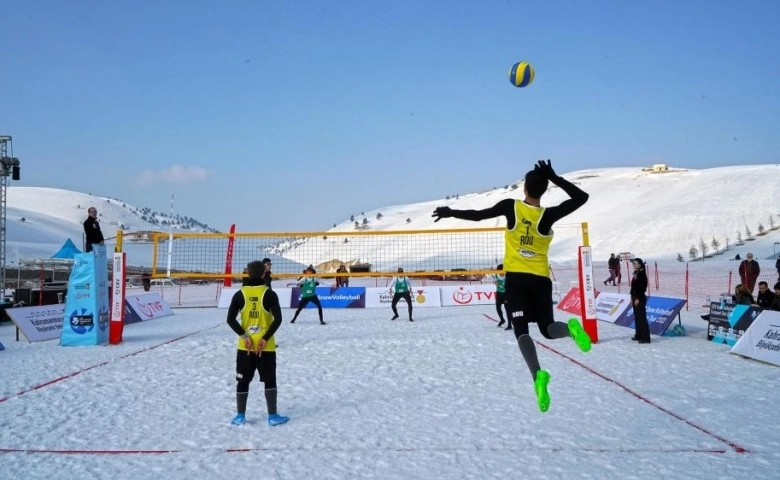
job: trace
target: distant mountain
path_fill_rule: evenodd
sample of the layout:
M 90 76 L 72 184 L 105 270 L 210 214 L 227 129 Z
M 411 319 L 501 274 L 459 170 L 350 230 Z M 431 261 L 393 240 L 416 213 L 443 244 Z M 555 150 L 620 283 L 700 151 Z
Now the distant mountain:
M 764 269 L 773 269 L 775 262 L 766 260 L 780 252 L 780 165 L 747 165 L 697 170 L 674 168 L 656 172 L 638 167 L 581 170 L 562 174 L 590 194 L 590 199 L 585 206 L 557 224 L 549 258 L 557 263 L 574 261 L 581 241 L 581 222 L 588 222 L 590 244 L 597 260 L 606 260 L 610 253 L 628 252 L 646 259 L 664 261 L 701 259 L 703 243 L 707 251 L 707 261 L 725 261 L 752 250 Z M 9 187 L 8 193 L 6 262 L 11 266 L 16 259 L 50 258 L 70 236 L 78 247 L 82 246 L 82 224 L 87 206 L 96 205 L 104 233 L 111 238 L 119 228 L 134 233 L 125 244 L 129 264 L 149 267 L 152 257 L 151 245 L 143 241 L 147 231 L 168 231 L 167 215 L 130 205 L 119 200 L 51 188 Z M 362 246 L 344 242 L 337 235 L 359 231 L 462 229 L 504 225 L 504 217 L 477 223 L 452 219 L 434 223 L 431 213 L 439 205 L 457 209 L 480 209 L 488 207 L 505 198 L 523 198 L 523 182 L 519 180 L 489 190 L 471 193 L 455 192 L 444 199 L 358 211 L 329 230 L 326 238 L 334 244 L 322 258 L 311 258 L 304 239 L 290 239 L 265 247 L 265 252 L 305 265 L 334 261 L 373 263 L 378 253 L 376 246 Z M 175 230 L 212 232 L 216 230 L 189 217 L 174 217 Z M 568 197 L 558 188 L 552 186 L 542 200 L 543 206 L 556 205 Z M 492 255 L 479 260 L 493 266 L 496 258 Z M 424 256 L 426 252 L 415 252 L 416 257 Z M 696 255 L 691 257 L 691 248 L 696 249 Z
M 127 245 L 148 240 L 152 232 L 168 232 L 171 227 L 174 231 L 217 232 L 213 228 L 188 216 L 174 215 L 172 219 L 166 214 L 154 211 L 147 207 L 138 207 L 114 198 L 102 197 L 63 189 L 32 187 L 9 187 L 7 191 L 7 214 L 6 218 L 7 236 L 6 262 L 10 265 L 18 259 L 50 258 L 67 238 L 71 238 L 78 248 L 83 249 L 83 222 L 87 216 L 86 210 L 90 206 L 96 207 L 104 236 L 113 240 L 118 230 L 123 230 Z M 151 247 L 146 245 L 143 253 L 137 248 L 127 250 L 134 265 L 148 265 L 151 261 Z

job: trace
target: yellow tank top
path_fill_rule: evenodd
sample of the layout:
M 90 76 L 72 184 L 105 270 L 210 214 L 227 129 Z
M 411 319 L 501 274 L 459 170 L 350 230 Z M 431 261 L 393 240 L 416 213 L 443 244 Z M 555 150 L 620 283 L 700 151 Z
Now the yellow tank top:
M 505 230 L 505 243 L 504 270 L 508 272 L 520 272 L 549 277 L 549 264 L 547 255 L 553 236 L 552 229 L 549 235 L 541 235 L 538 230 L 538 224 L 545 210 L 545 207 L 535 207 L 527 204 L 521 200 L 516 200 L 514 207 L 516 221 L 514 228 Z
M 273 314 L 263 308 L 263 298 L 268 288 L 264 285 L 259 286 L 245 286 L 240 289 L 244 297 L 245 304 L 240 313 L 241 321 L 241 325 L 244 330 L 251 338 L 254 346 L 260 340 L 267 331 L 273 321 Z M 264 347 L 263 351 L 275 351 L 275 338 L 271 337 Z M 238 350 L 246 350 L 243 339 L 239 337 L 238 342 Z

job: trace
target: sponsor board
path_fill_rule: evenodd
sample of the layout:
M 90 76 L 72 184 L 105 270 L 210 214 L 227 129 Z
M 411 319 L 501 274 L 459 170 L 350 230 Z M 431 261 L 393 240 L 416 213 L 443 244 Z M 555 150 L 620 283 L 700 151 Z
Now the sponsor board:
M 646 313 L 651 334 L 662 335 L 687 302 L 683 299 L 656 296 L 647 297 Z M 634 328 L 634 321 L 633 308 L 626 308 L 615 321 L 614 324 L 630 328 Z
M 162 317 L 175 314 L 165 301 L 156 291 L 143 294 L 125 297 L 125 323 L 130 324 Z
M 745 332 L 746 332 L 762 310 L 760 308 L 747 305 L 735 304 L 725 304 L 721 307 L 720 302 L 711 302 L 710 309 L 710 314 L 708 322 L 708 340 L 720 344 L 726 344 L 730 346 L 734 346 Z
M 558 303 L 557 308 L 559 309 L 575 315 L 581 315 L 582 311 L 582 303 L 581 299 L 580 290 L 578 287 L 572 287 L 563 299 Z
M 60 337 L 63 324 L 63 320 L 65 312 L 65 304 L 49 305 L 11 308 L 6 309 L 6 313 L 22 333 L 29 343 L 55 339 Z
M 217 308 L 220 309 L 228 309 L 235 293 L 241 289 L 239 288 L 231 288 L 222 288 L 220 295 Z M 281 308 L 291 304 L 291 296 L 292 288 L 274 288 L 273 291 L 277 294 Z
M 441 300 L 441 306 L 483 305 L 494 305 L 496 301 L 496 292 L 494 286 L 486 284 L 486 285 L 447 286 L 439 287 Z
M 626 294 L 621 294 L 609 292 L 600 292 L 595 300 L 596 318 L 599 320 L 615 323 L 618 318 L 631 306 L 630 296 Z
M 366 288 L 362 287 L 325 287 L 319 286 L 315 288 L 315 292 L 323 308 L 365 308 Z M 291 289 L 290 308 L 298 308 L 301 301 L 301 290 L 298 286 Z M 305 308 L 316 308 L 316 305 L 310 302 Z
M 109 308 L 108 289 L 108 269 L 105 245 L 93 245 L 93 252 L 76 254 L 68 282 L 68 287 L 65 300 L 65 312 L 63 316 L 63 326 L 60 332 L 61 346 L 84 346 L 105 345 L 108 341 Z
M 731 353 L 743 356 L 775 365 L 780 367 L 780 312 L 774 311 L 762 310 L 749 327 L 736 342 L 730 351 Z
M 414 307 L 441 307 L 440 291 L 439 287 L 412 287 L 410 292 Z M 365 308 L 390 308 L 393 297 L 393 293 L 389 287 L 384 288 L 366 288 Z M 403 308 L 406 302 L 402 300 L 398 304 Z

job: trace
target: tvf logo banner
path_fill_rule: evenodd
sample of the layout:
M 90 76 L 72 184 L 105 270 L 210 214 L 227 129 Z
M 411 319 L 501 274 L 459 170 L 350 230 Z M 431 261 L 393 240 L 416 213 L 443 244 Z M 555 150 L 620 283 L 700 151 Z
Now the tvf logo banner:
M 486 285 L 466 285 L 462 286 L 446 286 L 440 287 L 441 297 L 441 306 L 447 306 L 480 305 L 490 305 L 495 304 L 497 294 L 494 287 Z

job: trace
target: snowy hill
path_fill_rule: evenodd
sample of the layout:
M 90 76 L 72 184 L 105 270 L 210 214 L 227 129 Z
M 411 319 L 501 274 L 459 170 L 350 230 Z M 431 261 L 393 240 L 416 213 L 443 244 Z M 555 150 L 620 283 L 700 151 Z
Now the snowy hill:
M 134 245 L 134 238 L 143 239 L 143 232 L 157 231 L 168 232 L 170 222 L 175 231 L 215 231 L 210 227 L 191 218 L 174 215 L 172 223 L 168 215 L 128 204 L 120 200 L 60 189 L 32 187 L 9 187 L 7 191 L 7 242 L 6 263 L 12 266 L 16 261 L 50 257 L 57 252 L 67 238 L 71 238 L 79 249 L 83 249 L 83 222 L 87 216 L 86 210 L 90 205 L 97 208 L 102 230 L 111 247 L 117 230 L 125 232 L 125 244 L 129 257 L 128 262 L 135 265 L 148 265 L 151 261 L 151 248 L 149 244 Z
M 591 244 L 597 259 L 605 259 L 613 252 L 629 252 L 647 259 L 674 262 L 680 254 L 687 262 L 692 245 L 698 250 L 696 258 L 701 259 L 701 242 L 708 248 L 707 257 L 724 261 L 752 250 L 760 262 L 780 251 L 780 165 L 748 165 L 696 170 L 671 168 L 662 172 L 652 172 L 636 167 L 585 170 L 562 174 L 591 195 L 585 206 L 557 224 L 550 256 L 553 262 L 573 262 L 581 237 L 580 222 L 588 222 Z M 105 235 L 111 238 L 121 226 L 127 232 L 168 231 L 167 215 L 132 206 L 118 200 L 58 189 L 10 187 L 8 192 L 7 237 L 7 263 L 12 266 L 16 258 L 49 258 L 69 236 L 80 248 L 82 244 L 82 224 L 87 206 L 96 205 Z M 522 179 L 512 183 L 477 193 L 455 193 L 447 198 L 412 204 L 389 206 L 359 212 L 335 226 L 329 232 L 409 230 L 503 226 L 503 217 L 479 223 L 450 219 L 434 223 L 431 213 L 439 205 L 457 209 L 479 209 L 488 207 L 505 198 L 523 198 Z M 149 266 L 152 256 L 150 244 L 125 241 L 129 264 Z M 208 227 L 186 217 L 179 219 L 175 229 L 194 231 L 213 231 Z M 560 189 L 552 186 L 541 202 L 545 206 L 556 205 L 567 197 Z M 357 251 L 349 244 L 350 255 L 371 263 L 372 251 Z M 296 261 L 296 245 L 276 253 Z M 303 264 L 330 260 L 305 258 Z M 718 254 L 714 255 L 713 238 L 718 243 Z
M 706 245 L 708 257 L 715 253 L 712 240 L 716 240 L 720 259 L 732 258 L 738 253 L 754 252 L 759 260 L 771 257 L 775 251 L 780 252 L 780 238 L 780 165 L 748 165 L 696 170 L 673 168 L 658 173 L 637 167 L 629 168 L 591 169 L 562 174 L 591 195 L 586 205 L 558 223 L 550 254 L 551 262 L 573 261 L 581 238 L 580 223 L 588 221 L 591 244 L 597 257 L 605 259 L 612 252 L 629 252 L 644 258 L 675 261 L 679 253 L 687 262 L 691 245 L 698 250 L 697 258 L 701 257 L 701 241 Z M 522 178 L 514 183 L 482 192 L 453 194 L 450 198 L 407 205 L 390 206 L 362 212 L 333 227 L 330 232 L 354 232 L 358 228 L 372 230 L 421 230 L 437 228 L 466 228 L 504 226 L 503 217 L 477 223 L 447 218 L 435 224 L 431 215 L 436 206 L 448 206 L 454 209 L 480 209 L 488 207 L 505 198 L 523 198 Z M 556 205 L 568 197 L 559 188 L 552 186 L 542 200 L 542 206 Z M 371 262 L 371 251 L 357 252 L 362 259 Z

